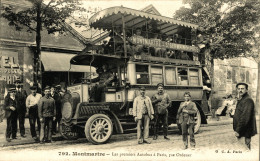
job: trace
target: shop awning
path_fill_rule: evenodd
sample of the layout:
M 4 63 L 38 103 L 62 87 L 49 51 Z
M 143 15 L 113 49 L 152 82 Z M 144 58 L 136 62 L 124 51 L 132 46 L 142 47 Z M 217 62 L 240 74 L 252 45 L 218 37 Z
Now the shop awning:
M 70 62 L 71 58 L 75 56 L 77 54 L 73 54 L 54 52 L 50 52 L 42 51 L 41 54 L 41 60 L 43 64 L 44 68 L 44 71 L 59 72 L 69 72 L 67 71 L 74 72 L 95 72 L 96 70 L 94 67 L 90 68 L 90 66 L 82 65 L 75 65 L 71 64 L 70 66 Z

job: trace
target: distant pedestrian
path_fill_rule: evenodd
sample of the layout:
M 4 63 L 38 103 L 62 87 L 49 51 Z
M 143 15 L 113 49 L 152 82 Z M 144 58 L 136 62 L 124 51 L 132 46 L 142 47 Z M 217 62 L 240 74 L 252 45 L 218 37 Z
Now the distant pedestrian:
M 6 136 L 6 141 L 9 142 L 11 141 L 10 138 L 12 134 L 12 139 L 18 139 L 16 138 L 17 128 L 17 102 L 15 96 L 16 91 L 15 88 L 9 88 L 8 92 L 10 93 L 5 97 L 3 109 L 5 110 L 5 116 L 7 120 L 7 124 L 5 138 Z
M 226 111 L 225 115 L 228 116 L 229 116 L 230 112 L 230 111 L 234 109 L 233 106 L 234 102 L 233 98 L 231 94 L 229 94 L 225 97 L 223 97 L 223 101 L 221 105 L 217 110 L 215 114 L 216 114 L 217 120 L 218 122 L 219 120 L 219 116 L 221 116 L 223 112 L 223 111 L 227 110 Z
M 54 119 L 55 121 L 56 112 L 55 101 L 50 95 L 50 89 L 49 87 L 45 87 L 44 92 L 45 96 L 40 99 L 38 106 L 38 112 L 41 123 L 40 139 L 40 143 L 43 143 L 44 141 L 48 142 L 52 142 L 52 124 Z
M 170 107 L 171 101 L 169 95 L 165 92 L 164 91 L 164 87 L 162 83 L 159 83 L 157 86 L 157 88 L 158 92 L 153 96 L 151 100 L 152 100 L 153 105 L 154 109 L 154 135 L 153 140 L 156 140 L 158 136 L 158 134 L 160 123 L 161 122 L 163 123 L 163 127 L 164 139 L 169 140 L 171 140 L 167 137 L 168 131 L 168 107 Z
M 188 133 L 190 137 L 190 143 L 191 149 L 194 149 L 196 144 L 195 141 L 194 133 L 195 119 L 194 119 L 196 112 L 197 114 L 197 109 L 196 105 L 192 100 L 191 102 L 191 97 L 190 92 L 186 92 L 185 91 L 184 96 L 185 101 L 181 103 L 177 113 L 177 118 L 178 124 L 182 125 L 181 126 L 184 146 L 183 149 L 187 149 L 188 147 Z
M 20 83 L 23 83 L 19 80 L 16 80 L 16 92 L 17 108 L 18 119 L 20 132 L 21 137 L 26 137 L 25 134 L 25 129 L 24 125 L 25 121 L 26 107 L 26 101 L 27 95 L 26 91 L 22 88 L 22 84 Z
M 239 100 L 238 100 L 235 112 L 233 119 L 233 128 L 235 132 L 235 136 L 238 138 L 245 137 L 245 143 L 249 151 L 250 149 L 251 151 L 251 137 L 257 134 L 256 120 L 255 113 L 255 107 L 253 99 L 249 96 L 248 91 L 248 84 L 244 83 L 238 83 L 236 86 L 238 94 L 239 94 Z
M 38 93 L 36 93 L 37 89 L 37 87 L 36 86 L 32 86 L 31 88 L 30 86 L 31 94 L 27 97 L 26 102 L 26 106 L 28 110 L 29 116 L 30 129 L 32 138 L 33 138 L 37 143 L 39 139 L 38 139 L 36 131 L 36 121 L 38 125 L 38 128 L 40 128 L 40 121 L 38 115 L 38 104 L 40 100 L 42 97 L 42 95 Z
M 150 144 L 150 141 L 148 141 L 149 133 L 149 127 L 150 119 L 151 121 L 154 117 L 154 112 L 151 100 L 150 99 L 148 96 L 145 96 L 145 88 L 143 87 L 140 88 L 140 94 L 142 94 L 138 96 L 134 99 L 133 108 L 133 114 L 135 121 L 136 123 L 137 121 L 137 136 L 138 144 L 140 144 L 145 143 Z

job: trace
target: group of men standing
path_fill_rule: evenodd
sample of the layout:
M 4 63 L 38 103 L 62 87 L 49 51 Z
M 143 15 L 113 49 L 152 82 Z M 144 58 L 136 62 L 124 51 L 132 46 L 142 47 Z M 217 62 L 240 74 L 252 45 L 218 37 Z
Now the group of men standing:
M 137 124 L 137 134 L 138 144 L 146 143 L 149 144 L 152 142 L 148 141 L 149 133 L 149 126 L 150 120 L 154 120 L 154 133 L 153 140 L 157 140 L 158 136 L 158 132 L 160 127 L 160 122 L 162 122 L 163 127 L 164 139 L 169 140 L 171 139 L 167 137 L 168 131 L 168 108 L 171 107 L 171 100 L 169 95 L 164 91 L 164 87 L 162 83 L 157 84 L 157 93 L 153 95 L 151 99 L 147 96 L 145 96 L 145 87 L 140 87 L 140 95 L 134 99 L 133 108 L 133 115 L 135 120 Z M 189 132 L 190 138 L 190 143 L 193 149 L 195 147 L 194 130 L 195 121 L 194 116 L 197 112 L 196 104 L 190 100 L 191 96 L 189 92 L 185 92 L 184 97 L 185 97 L 185 101 L 181 103 L 177 115 L 177 122 L 181 125 L 184 145 L 184 149 L 188 149 L 188 141 L 187 137 Z
M 17 139 L 17 121 L 18 119 L 20 132 L 21 137 L 26 137 L 24 124 L 25 122 L 25 117 L 26 113 L 28 114 L 30 126 L 30 130 L 32 138 L 37 142 L 43 143 L 52 141 L 52 137 L 57 131 L 57 123 L 59 128 L 59 123 L 61 119 L 61 105 L 62 93 L 60 90 L 60 85 L 50 87 L 46 86 L 43 92 L 43 97 L 41 93 L 37 93 L 37 87 L 35 86 L 30 87 L 31 93 L 28 97 L 26 91 L 22 89 L 21 81 L 17 80 L 15 86 L 8 89 L 8 93 L 5 98 L 4 104 L 5 116 L 7 119 L 6 137 L 6 141 L 10 143 L 11 139 Z M 37 131 L 39 131 L 39 138 L 37 135 Z M 36 122 L 37 124 L 37 130 L 36 127 Z
M 149 133 L 149 126 L 150 120 L 154 120 L 154 133 L 153 140 L 156 140 L 158 137 L 158 131 L 161 120 L 163 127 L 164 139 L 171 140 L 167 137 L 168 129 L 168 108 L 171 107 L 171 100 L 168 94 L 164 92 L 164 87 L 162 83 L 158 83 L 157 88 L 158 92 L 150 98 L 145 95 L 145 87 L 140 87 L 140 95 L 134 99 L 133 108 L 133 115 L 135 120 L 137 124 L 137 136 L 138 144 L 146 143 L 149 144 L 152 142 L 148 141 Z M 255 107 L 253 99 L 249 96 L 248 91 L 248 85 L 245 83 L 238 83 L 236 86 L 237 92 L 239 96 L 234 116 L 233 123 L 233 130 L 235 131 L 235 135 L 238 139 L 245 138 L 245 144 L 249 151 L 251 148 L 251 137 L 257 134 L 256 120 L 255 113 Z M 177 114 L 176 118 L 178 126 L 181 128 L 182 134 L 182 139 L 184 144 L 183 149 L 188 149 L 188 134 L 190 137 L 190 143 L 191 149 L 194 149 L 196 144 L 194 134 L 195 116 L 198 111 L 195 103 L 191 100 L 191 96 L 190 92 L 184 92 L 184 100 L 186 101 L 180 103 Z

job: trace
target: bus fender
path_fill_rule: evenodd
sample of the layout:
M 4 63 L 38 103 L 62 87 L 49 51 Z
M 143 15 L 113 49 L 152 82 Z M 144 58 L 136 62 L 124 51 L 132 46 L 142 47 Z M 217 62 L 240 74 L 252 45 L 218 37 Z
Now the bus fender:
M 106 110 L 106 111 L 112 118 L 115 125 L 116 131 L 118 134 L 123 134 L 123 132 L 124 132 L 121 124 L 117 116 L 111 111 Z

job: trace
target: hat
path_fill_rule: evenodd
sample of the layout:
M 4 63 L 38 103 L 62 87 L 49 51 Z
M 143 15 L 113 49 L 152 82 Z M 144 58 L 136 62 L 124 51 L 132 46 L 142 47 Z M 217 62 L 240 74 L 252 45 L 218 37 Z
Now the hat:
M 241 83 L 236 84 L 236 89 L 239 85 L 243 85 L 247 88 L 245 89 L 248 89 L 248 84 L 243 82 L 239 82 Z
M 16 88 L 10 88 L 9 87 L 8 92 L 16 91 Z
M 22 83 L 20 79 L 18 79 L 13 82 L 15 83 Z
M 55 88 L 60 89 L 61 89 L 61 85 L 56 85 Z
M 10 91 L 16 90 L 16 86 L 13 84 L 7 84 L 6 89 L 7 87 L 8 92 L 12 92 Z
M 32 86 L 31 85 L 30 90 L 36 90 L 38 88 L 36 86 Z
M 145 88 L 146 87 L 142 86 L 141 85 L 140 90 L 145 90 Z
M 189 93 L 188 91 L 184 93 L 184 97 L 185 95 L 189 95 L 190 98 L 191 96 L 190 91 Z
M 162 86 L 160 87 L 164 87 L 163 83 L 159 83 L 158 82 L 157 87 Z
M 45 90 L 50 90 L 50 86 L 47 85 L 44 89 Z

